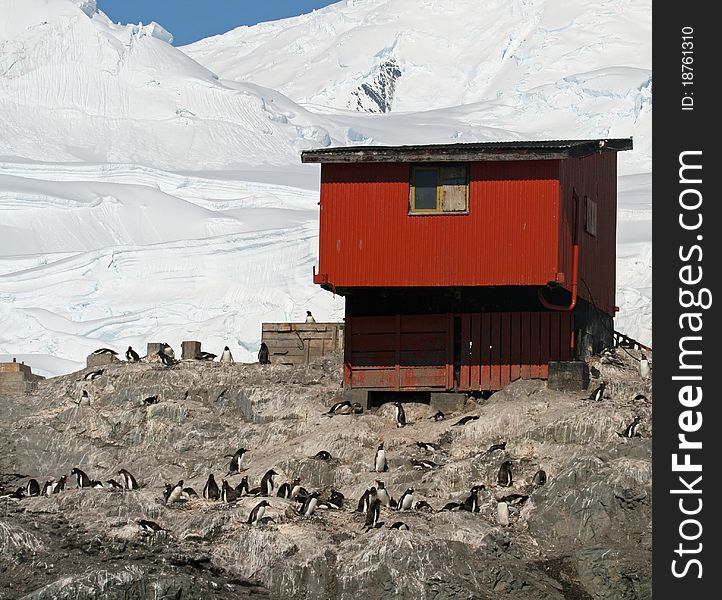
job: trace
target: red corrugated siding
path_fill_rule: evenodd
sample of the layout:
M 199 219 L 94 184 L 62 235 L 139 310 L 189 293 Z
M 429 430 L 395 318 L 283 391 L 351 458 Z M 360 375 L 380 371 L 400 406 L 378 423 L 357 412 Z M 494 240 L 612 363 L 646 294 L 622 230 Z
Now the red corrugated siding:
M 409 286 L 542 285 L 556 277 L 559 255 L 559 161 L 483 162 L 471 163 L 469 215 L 409 216 L 408 209 L 410 166 L 402 163 L 348 164 L 322 164 L 321 190 L 319 274 L 327 276 L 327 282 L 335 287 Z

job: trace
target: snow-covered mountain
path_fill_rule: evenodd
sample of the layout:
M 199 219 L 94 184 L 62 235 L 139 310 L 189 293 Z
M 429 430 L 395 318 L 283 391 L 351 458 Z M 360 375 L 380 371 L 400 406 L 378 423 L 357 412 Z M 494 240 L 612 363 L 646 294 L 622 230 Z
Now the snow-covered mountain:
M 343 303 L 310 283 L 317 252 L 317 165 L 299 165 L 299 152 L 306 148 L 351 144 L 392 144 L 524 139 L 634 136 L 635 151 L 620 154 L 620 200 L 618 260 L 618 329 L 651 342 L 651 1 L 471 0 L 346 0 L 304 16 L 237 29 L 180 49 L 170 46 L 171 35 L 158 25 L 114 25 L 90 0 L 0 0 L 0 355 L 36 355 L 28 360 L 49 374 L 69 371 L 97 346 L 144 346 L 147 341 L 201 340 L 207 349 L 217 350 L 228 344 L 239 359 L 252 360 L 258 345 L 261 321 L 298 319 L 310 308 L 319 319 L 339 319 Z

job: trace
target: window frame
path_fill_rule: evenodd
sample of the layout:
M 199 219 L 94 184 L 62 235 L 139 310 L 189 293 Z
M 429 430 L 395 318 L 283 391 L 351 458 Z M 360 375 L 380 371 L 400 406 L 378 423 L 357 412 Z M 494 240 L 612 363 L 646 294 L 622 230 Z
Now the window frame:
M 443 162 L 441 163 L 414 163 L 410 164 L 408 215 L 413 216 L 445 215 L 448 216 L 469 214 L 470 182 L 470 166 L 468 162 Z M 443 179 L 442 172 L 445 167 L 463 167 L 465 171 L 465 206 L 464 210 L 454 211 L 443 211 Z M 436 198 L 436 207 L 432 209 L 416 209 L 416 172 L 420 170 L 436 171 L 437 175 Z

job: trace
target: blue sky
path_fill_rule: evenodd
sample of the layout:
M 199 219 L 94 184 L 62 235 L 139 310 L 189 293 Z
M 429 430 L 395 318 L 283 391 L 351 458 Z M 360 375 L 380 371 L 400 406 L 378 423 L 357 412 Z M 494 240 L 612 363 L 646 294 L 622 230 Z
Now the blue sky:
M 132 23 L 156 21 L 174 35 L 174 45 L 184 45 L 203 38 L 225 32 L 242 25 L 251 25 L 263 21 L 275 20 L 310 12 L 315 9 L 332 4 L 339 0 L 97 0 L 97 6 L 115 22 Z

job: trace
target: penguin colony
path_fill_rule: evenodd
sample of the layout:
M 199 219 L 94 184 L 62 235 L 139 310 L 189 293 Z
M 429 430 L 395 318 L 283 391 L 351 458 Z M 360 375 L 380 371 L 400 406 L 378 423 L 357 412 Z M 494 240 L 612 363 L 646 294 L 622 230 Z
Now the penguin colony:
M 382 479 L 376 479 L 350 506 L 341 490 L 308 490 L 299 476 L 281 483 L 276 481 L 280 474 L 273 468 L 263 471 L 257 486 L 251 486 L 247 472 L 254 466 L 253 451 L 242 447 L 222 457 L 230 460 L 227 471 L 219 483 L 211 471 L 200 495 L 182 480 L 166 483 L 161 495 L 163 504 L 170 509 L 202 501 L 236 506 L 243 498 L 257 498 L 248 512 L 248 506 L 237 520 L 244 526 L 256 527 L 270 524 L 279 513 L 288 516 L 286 509 L 290 503 L 294 515 L 300 519 L 315 519 L 323 511 L 346 511 L 359 514 L 364 521 L 360 531 L 367 532 L 383 526 L 385 513 L 431 513 L 449 511 L 463 511 L 473 514 L 480 514 L 482 505 L 489 502 L 495 503 L 497 525 L 508 526 L 535 489 L 547 484 L 548 477 L 544 469 L 538 468 L 529 482 L 517 482 L 516 491 L 506 489 L 515 486 L 515 467 L 514 448 L 508 448 L 507 440 L 499 440 L 477 455 L 498 464 L 495 480 L 491 483 L 469 482 L 469 491 L 461 497 L 449 500 L 436 510 L 427 498 L 419 498 L 413 486 L 397 489 L 397 500 Z M 1 496 L 15 500 L 59 494 L 69 485 L 68 478 L 74 478 L 76 488 L 107 489 L 114 491 L 132 492 L 143 487 L 125 467 L 117 470 L 117 477 L 103 481 L 92 478 L 79 467 L 74 467 L 69 474 L 47 480 L 42 487 L 36 478 L 31 478 L 22 486 Z M 446 451 L 443 443 L 417 441 L 414 445 L 421 456 L 409 459 L 407 468 L 425 471 L 442 467 Z M 381 440 L 371 461 L 370 478 L 390 471 L 386 445 Z M 320 415 L 326 417 L 351 416 L 363 413 L 361 405 L 341 400 Z M 142 535 L 170 534 L 163 526 L 147 519 L 136 519 L 139 530 Z M 617 435 L 623 438 L 640 438 L 641 417 L 635 416 Z M 402 404 L 396 401 L 393 405 L 393 421 L 397 429 L 413 424 L 407 420 Z M 603 402 L 607 393 L 607 382 L 603 381 L 582 401 Z M 322 449 L 307 459 L 322 461 L 337 461 L 327 450 Z M 448 426 L 462 427 L 479 419 L 479 415 L 467 415 Z M 411 528 L 404 521 L 389 519 L 388 529 L 403 531 Z M 103 369 L 86 374 L 82 380 L 90 382 L 103 374 Z M 602 364 L 613 364 L 614 352 L 604 351 Z M 139 359 L 129 346 L 126 357 L 130 363 Z M 143 404 L 152 404 L 158 401 L 158 395 L 146 397 Z M 171 361 L 176 359 L 164 348 L 158 353 Z M 439 411 L 430 418 L 435 421 L 444 421 L 444 415 Z M 90 399 L 84 389 L 79 404 Z M 102 348 L 96 353 L 115 353 L 111 350 Z M 648 373 L 640 372 L 641 379 L 648 379 Z M 230 478 L 240 476 L 241 480 L 231 483 Z M 402 464 L 393 470 L 405 469 Z

